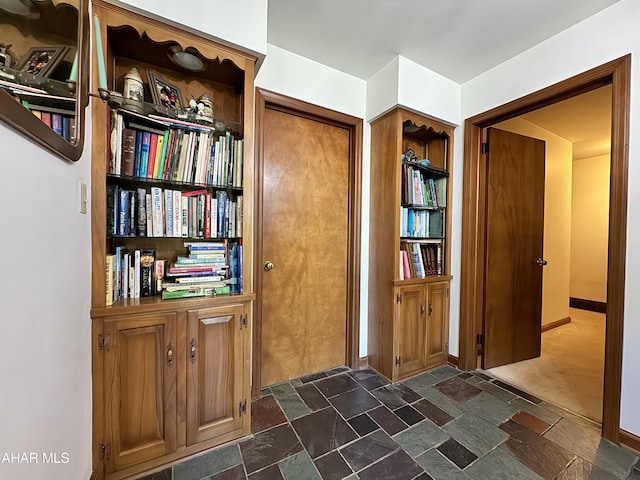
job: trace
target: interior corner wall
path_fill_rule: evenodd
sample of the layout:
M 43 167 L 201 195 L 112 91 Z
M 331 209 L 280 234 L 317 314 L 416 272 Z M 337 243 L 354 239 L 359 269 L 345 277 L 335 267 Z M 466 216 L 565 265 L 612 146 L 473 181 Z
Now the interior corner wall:
M 0 398 L 0 478 L 18 480 L 50 478 L 71 479 L 89 479 L 91 472 L 92 426 L 90 287 L 91 283 L 90 238 L 90 215 L 79 212 L 79 181 L 90 183 L 90 134 L 86 136 L 84 153 L 78 162 L 69 163 L 0 122 L 0 141 L 2 148 L 3 185 L 0 191 L 0 208 L 3 224 L 0 247 L 3 254 L 0 284 L 0 362 L 3 366 L 2 391 Z M 60 464 L 45 464 L 43 455 L 56 454 Z M 17 461 L 15 455 L 28 454 L 29 462 Z
M 542 301 L 542 326 L 569 317 L 571 233 L 572 159 L 573 146 L 571 142 L 519 117 L 495 125 L 496 128 L 545 141 L 545 173 L 543 257 L 548 263 L 543 270 Z
M 397 56 L 375 74 L 367 81 L 366 112 L 366 118 L 368 122 L 371 122 L 381 115 L 385 113 L 398 105 L 399 77 L 399 56 Z
M 570 296 L 575 298 L 607 303 L 607 266 L 608 250 L 610 154 L 576 160 L 573 163 L 573 184 L 572 207 Z
M 640 289 L 640 250 L 634 247 L 640 242 L 640 222 L 636 221 L 634 213 L 640 210 L 640 162 L 636 161 L 640 156 L 640 127 L 638 123 L 640 108 L 640 63 L 637 58 L 640 53 L 640 38 L 637 33 L 637 20 L 640 16 L 640 2 L 633 0 L 622 0 L 610 7 L 473 79 L 462 85 L 462 118 L 468 118 L 494 108 L 628 54 L 632 55 L 631 65 L 629 142 L 628 147 L 628 208 L 625 300 L 621 409 L 620 427 L 624 430 L 640 436 L 640 417 L 637 413 L 637 406 L 640 402 L 640 322 L 635 321 L 640 315 L 640 296 L 632 294 Z M 462 151 L 455 151 L 457 175 L 461 175 Z M 452 317 L 452 323 L 460 320 Z

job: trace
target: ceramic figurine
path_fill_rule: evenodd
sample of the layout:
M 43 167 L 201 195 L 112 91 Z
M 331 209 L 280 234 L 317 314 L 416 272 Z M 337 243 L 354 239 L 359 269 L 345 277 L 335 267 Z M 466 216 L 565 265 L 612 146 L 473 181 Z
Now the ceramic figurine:
M 144 101 L 144 90 L 142 78 L 135 67 L 132 67 L 129 71 L 124 78 L 124 90 L 123 94 L 125 98 L 142 102 Z

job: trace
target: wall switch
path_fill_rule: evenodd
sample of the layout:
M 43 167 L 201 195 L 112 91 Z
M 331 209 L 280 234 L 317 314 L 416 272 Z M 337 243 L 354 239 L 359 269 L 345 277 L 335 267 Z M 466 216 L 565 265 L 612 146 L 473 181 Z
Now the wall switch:
M 87 213 L 87 205 L 88 201 L 87 194 L 87 186 L 85 182 L 81 181 L 79 184 L 80 207 L 80 213 L 85 214 Z

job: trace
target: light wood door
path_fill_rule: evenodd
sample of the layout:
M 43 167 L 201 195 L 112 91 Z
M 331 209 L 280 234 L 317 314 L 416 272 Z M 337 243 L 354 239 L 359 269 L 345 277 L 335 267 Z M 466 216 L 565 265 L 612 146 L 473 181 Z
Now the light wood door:
M 261 182 L 262 218 L 258 221 L 262 229 L 258 275 L 261 275 L 261 385 L 265 386 L 344 364 L 346 359 L 347 288 L 350 138 L 348 129 L 268 108 L 264 116 L 263 172 Z M 262 268 L 268 261 L 274 266 L 268 271 Z
M 104 333 L 107 340 L 104 357 L 105 377 L 105 425 L 106 469 L 110 472 L 176 451 L 176 373 L 177 369 L 176 340 L 176 313 L 163 313 L 114 318 L 104 321 Z
M 447 362 L 448 353 L 449 319 L 449 282 L 436 282 L 427 285 L 427 330 L 426 353 L 425 365 L 428 367 L 439 365 Z
M 394 338 L 396 338 L 396 355 L 394 362 L 396 374 L 393 380 L 403 378 L 425 368 L 425 346 L 426 332 L 425 328 L 426 318 L 426 291 L 424 285 L 413 285 L 398 288 L 396 298 L 395 327 Z
M 483 368 L 489 368 L 540 356 L 541 340 L 542 268 L 536 261 L 543 258 L 544 183 L 545 165 L 545 142 L 539 140 L 489 127 L 488 134 L 486 226 L 487 230 L 485 271 L 486 275 L 484 320 L 484 334 L 485 338 Z
M 243 406 L 246 410 L 244 386 L 244 370 L 245 340 L 249 335 L 248 324 L 244 305 L 240 304 L 188 311 L 187 342 L 187 425 L 187 445 L 192 445 L 196 443 L 242 429 L 244 420 L 249 415 L 244 415 Z

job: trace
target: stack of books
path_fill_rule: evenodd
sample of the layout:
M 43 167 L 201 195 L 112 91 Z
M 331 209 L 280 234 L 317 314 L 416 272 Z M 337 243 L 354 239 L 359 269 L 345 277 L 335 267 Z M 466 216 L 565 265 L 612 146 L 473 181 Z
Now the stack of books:
M 168 269 L 164 276 L 162 287 L 162 299 L 168 299 L 230 294 L 230 290 L 227 257 L 227 250 L 225 242 L 185 242 L 184 246 L 188 248 L 189 252 L 188 256 L 178 256 L 175 262 Z

